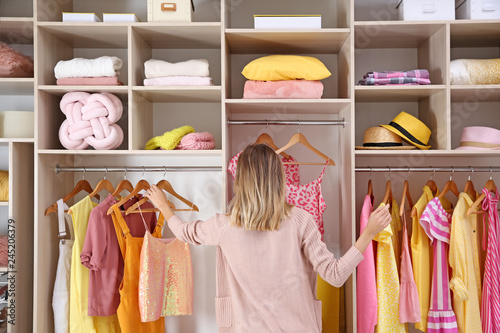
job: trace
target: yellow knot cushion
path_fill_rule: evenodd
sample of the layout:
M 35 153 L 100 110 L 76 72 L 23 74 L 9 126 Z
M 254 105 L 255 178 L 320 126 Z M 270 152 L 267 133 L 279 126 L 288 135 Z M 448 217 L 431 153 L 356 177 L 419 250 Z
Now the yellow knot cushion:
M 286 55 L 271 55 L 255 59 L 246 65 L 241 73 L 249 80 L 267 81 L 290 80 L 300 79 L 309 80 L 321 80 L 331 76 L 330 72 L 322 62 L 317 58 L 308 56 Z
M 0 170 L 0 201 L 8 201 L 9 199 L 9 175 L 8 171 Z
M 194 128 L 186 125 L 175 129 L 169 132 L 165 132 L 164 134 L 160 136 L 154 137 L 147 142 L 145 149 L 148 150 L 152 150 L 160 148 L 167 150 L 172 150 L 178 145 L 182 138 L 187 134 L 194 133 Z

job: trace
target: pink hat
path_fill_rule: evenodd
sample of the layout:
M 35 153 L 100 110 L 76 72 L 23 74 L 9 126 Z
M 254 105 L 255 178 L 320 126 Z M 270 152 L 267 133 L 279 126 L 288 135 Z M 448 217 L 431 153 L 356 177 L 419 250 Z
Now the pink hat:
M 455 149 L 459 150 L 466 150 L 483 149 L 500 150 L 500 130 L 494 128 L 478 126 L 473 126 L 471 127 L 464 127 L 462 135 L 460 145 L 461 146 Z

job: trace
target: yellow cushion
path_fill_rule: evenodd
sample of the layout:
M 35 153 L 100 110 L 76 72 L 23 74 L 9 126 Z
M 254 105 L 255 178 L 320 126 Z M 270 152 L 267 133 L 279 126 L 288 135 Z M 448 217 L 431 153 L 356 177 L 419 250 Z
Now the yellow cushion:
M 316 58 L 307 56 L 285 55 L 272 55 L 255 59 L 245 66 L 242 73 L 248 80 L 270 81 L 302 79 L 309 80 L 322 80 L 332 75 L 322 62 Z
M 0 201 L 8 201 L 9 199 L 9 176 L 8 171 L 0 170 Z

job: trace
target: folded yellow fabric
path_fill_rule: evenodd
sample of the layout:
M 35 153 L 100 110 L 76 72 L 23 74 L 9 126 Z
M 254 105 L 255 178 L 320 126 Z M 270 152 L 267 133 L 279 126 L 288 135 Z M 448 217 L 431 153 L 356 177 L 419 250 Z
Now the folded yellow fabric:
M 8 171 L 0 170 L 0 201 L 8 201 L 9 199 L 9 175 Z
M 321 80 L 331 76 L 330 72 L 320 60 L 314 57 L 307 56 L 287 55 L 270 55 L 253 60 L 244 67 L 242 74 L 249 80 L 269 81 L 288 80 L 302 79 L 309 80 Z
M 175 129 L 171 131 L 167 132 L 160 136 L 154 137 L 147 142 L 145 149 L 148 150 L 152 150 L 160 148 L 167 150 L 172 150 L 178 145 L 182 138 L 187 134 L 195 132 L 193 127 L 186 125 Z
M 450 67 L 451 85 L 477 85 L 500 84 L 500 61 L 499 57 L 494 59 L 456 59 L 450 62 Z

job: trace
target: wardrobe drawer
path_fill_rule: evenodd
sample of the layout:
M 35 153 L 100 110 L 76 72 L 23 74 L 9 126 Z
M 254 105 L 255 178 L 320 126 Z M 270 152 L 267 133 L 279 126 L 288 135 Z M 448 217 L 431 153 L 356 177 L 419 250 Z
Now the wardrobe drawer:
M 193 9 L 192 0 L 148 0 L 148 22 L 192 22 Z

